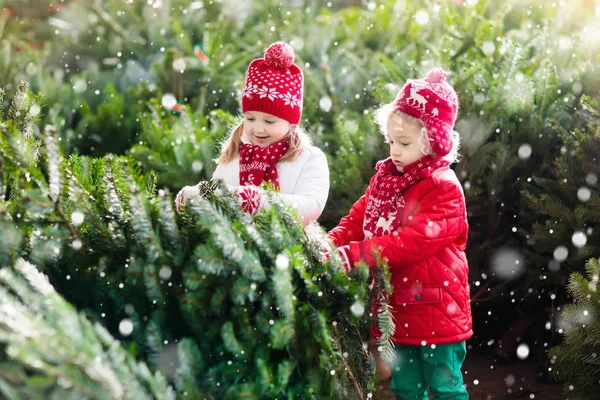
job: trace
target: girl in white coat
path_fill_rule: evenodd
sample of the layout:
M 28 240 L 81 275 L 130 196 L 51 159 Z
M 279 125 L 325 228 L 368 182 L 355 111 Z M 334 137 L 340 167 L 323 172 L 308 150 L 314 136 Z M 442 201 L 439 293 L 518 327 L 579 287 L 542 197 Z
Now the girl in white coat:
M 279 196 L 297 209 L 300 217 L 305 225 L 317 219 L 322 213 L 329 191 L 329 173 L 327 160 L 323 152 L 311 144 L 310 139 L 299 127 L 302 109 L 303 75 L 301 69 L 294 64 L 294 52 L 290 46 L 282 42 L 277 42 L 268 47 L 263 58 L 255 59 L 248 68 L 246 83 L 242 95 L 242 105 L 243 121 L 234 128 L 222 147 L 213 178 L 223 180 L 233 192 L 237 194 L 241 205 L 248 212 L 253 214 L 263 207 L 269 206 L 261 185 L 266 181 L 279 191 Z M 187 201 L 200 195 L 197 185 L 184 187 L 176 196 L 177 210 Z

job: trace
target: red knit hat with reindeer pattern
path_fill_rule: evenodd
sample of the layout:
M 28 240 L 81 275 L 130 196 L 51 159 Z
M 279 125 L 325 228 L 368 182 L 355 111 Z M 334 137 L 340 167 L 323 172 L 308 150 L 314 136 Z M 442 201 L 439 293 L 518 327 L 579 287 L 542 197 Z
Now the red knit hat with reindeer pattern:
M 293 124 L 298 124 L 301 120 L 303 97 L 303 72 L 294 62 L 295 55 L 292 47 L 283 42 L 277 42 L 270 45 L 264 53 L 264 58 L 260 58 L 253 61 L 248 68 L 246 82 L 242 94 L 242 112 L 255 111 L 267 113 L 283 119 Z
M 452 134 L 458 113 L 459 103 L 457 95 L 453 88 L 446 80 L 447 73 L 442 69 L 437 67 L 430 70 L 424 79 L 409 80 L 399 92 L 393 103 L 395 109 L 405 113 L 422 121 L 427 131 L 432 149 L 436 156 L 443 157 L 451 151 L 453 145 Z

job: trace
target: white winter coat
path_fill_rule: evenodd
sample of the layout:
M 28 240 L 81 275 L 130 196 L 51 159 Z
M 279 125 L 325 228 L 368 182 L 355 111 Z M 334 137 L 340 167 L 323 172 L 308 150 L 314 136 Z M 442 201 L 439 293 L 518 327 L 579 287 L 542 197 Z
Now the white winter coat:
M 314 146 L 307 146 L 295 160 L 290 162 L 277 162 L 276 167 L 278 172 L 281 198 L 297 208 L 300 217 L 305 225 L 318 219 L 324 208 L 328 195 L 330 185 L 328 163 L 325 154 L 318 148 Z M 239 177 L 239 154 L 235 159 L 226 164 L 219 164 L 213 174 L 213 179 L 220 179 L 230 186 L 240 186 Z

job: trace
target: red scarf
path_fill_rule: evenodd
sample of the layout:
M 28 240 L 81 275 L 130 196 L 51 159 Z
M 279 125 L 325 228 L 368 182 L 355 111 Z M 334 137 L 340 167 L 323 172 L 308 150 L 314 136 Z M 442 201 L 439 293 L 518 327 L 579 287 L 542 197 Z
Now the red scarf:
M 260 186 L 263 181 L 273 184 L 279 191 L 278 171 L 275 165 L 283 155 L 285 155 L 289 147 L 289 140 L 285 139 L 277 142 L 266 147 L 262 147 L 252 144 L 242 143 L 240 147 L 239 175 L 240 185 L 244 186 L 249 185 Z
M 405 173 L 399 172 L 390 158 L 378 162 L 376 166 L 377 172 L 374 178 L 364 218 L 363 229 L 367 238 L 388 235 L 400 228 L 402 222 L 405 205 L 403 192 L 419 181 L 431 175 L 432 171 L 449 164 L 449 162 L 441 158 L 428 155 L 404 167 Z

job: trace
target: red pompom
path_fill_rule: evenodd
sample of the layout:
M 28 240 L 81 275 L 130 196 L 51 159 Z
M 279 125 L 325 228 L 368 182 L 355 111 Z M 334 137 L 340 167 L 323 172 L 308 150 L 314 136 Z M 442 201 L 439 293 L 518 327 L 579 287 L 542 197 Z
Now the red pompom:
M 277 42 L 270 45 L 264 54 L 265 62 L 265 66 L 278 69 L 288 68 L 293 64 L 295 56 L 294 52 L 291 46 L 283 42 Z
M 442 68 L 436 67 L 429 71 L 425 79 L 425 81 L 429 82 L 430 83 L 439 83 L 443 82 L 446 78 L 447 74 Z

